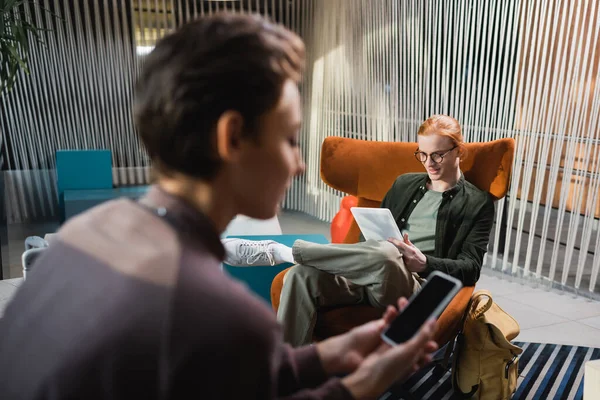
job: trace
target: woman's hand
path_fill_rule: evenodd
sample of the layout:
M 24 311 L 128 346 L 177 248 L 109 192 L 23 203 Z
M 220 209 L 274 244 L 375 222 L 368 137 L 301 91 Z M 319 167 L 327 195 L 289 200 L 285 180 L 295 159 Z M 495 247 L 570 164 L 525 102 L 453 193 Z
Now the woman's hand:
M 355 328 L 344 334 L 333 337 L 317 343 L 317 349 L 324 369 L 328 375 L 334 375 L 350 373 L 356 370 L 368 355 L 382 344 L 381 334 L 384 330 L 398 314 L 400 310 L 404 309 L 408 303 L 407 299 L 403 297 L 398 300 L 398 309 L 394 307 L 390 305 L 386 310 L 381 319 L 364 324 Z
M 407 342 L 394 346 L 383 343 L 363 360 L 358 368 L 351 374 L 343 378 L 342 382 L 356 399 L 372 399 L 377 398 L 394 383 L 405 379 L 432 360 L 432 353 L 439 347 L 432 340 L 435 329 L 435 321 L 430 320 L 424 324 L 415 336 Z

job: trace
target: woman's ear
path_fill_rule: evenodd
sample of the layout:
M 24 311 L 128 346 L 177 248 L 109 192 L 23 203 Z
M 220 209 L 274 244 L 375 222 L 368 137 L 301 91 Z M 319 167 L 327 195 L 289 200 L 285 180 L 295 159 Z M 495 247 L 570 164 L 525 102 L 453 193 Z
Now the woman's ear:
M 216 139 L 218 155 L 221 160 L 228 161 L 237 159 L 241 143 L 243 131 L 243 117 L 238 111 L 227 111 L 222 114 L 217 123 L 216 128 Z

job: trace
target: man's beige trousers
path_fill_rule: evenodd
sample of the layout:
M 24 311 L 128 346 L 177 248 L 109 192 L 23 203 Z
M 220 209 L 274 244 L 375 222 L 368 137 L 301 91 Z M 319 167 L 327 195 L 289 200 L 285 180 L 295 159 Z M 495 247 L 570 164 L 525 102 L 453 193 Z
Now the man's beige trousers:
M 388 305 L 396 303 L 400 296 L 409 297 L 421 287 L 420 278 L 407 269 L 397 248 L 389 242 L 368 241 L 354 244 L 319 244 L 298 240 L 293 246 L 293 252 L 296 265 L 289 270 L 285 276 L 277 318 L 283 326 L 284 340 L 294 346 L 298 346 L 311 343 L 318 308 L 328 306 L 367 304 L 383 309 Z

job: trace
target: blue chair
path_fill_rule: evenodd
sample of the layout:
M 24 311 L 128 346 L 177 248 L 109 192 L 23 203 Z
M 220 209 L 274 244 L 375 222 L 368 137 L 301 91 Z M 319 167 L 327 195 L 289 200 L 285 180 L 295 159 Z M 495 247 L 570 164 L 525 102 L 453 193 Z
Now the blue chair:
M 61 223 L 65 220 L 65 212 L 64 191 L 69 190 L 102 189 L 113 189 L 112 164 L 112 156 L 110 150 L 58 150 L 56 153 L 56 166 L 57 188 Z

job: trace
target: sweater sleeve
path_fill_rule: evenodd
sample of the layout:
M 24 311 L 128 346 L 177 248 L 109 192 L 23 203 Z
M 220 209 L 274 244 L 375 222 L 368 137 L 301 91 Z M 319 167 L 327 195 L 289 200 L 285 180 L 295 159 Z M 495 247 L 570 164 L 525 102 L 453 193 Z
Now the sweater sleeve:
M 278 376 L 278 398 L 292 400 L 299 399 L 352 399 L 352 396 L 338 378 L 328 378 L 323 368 L 315 346 L 307 346 L 296 349 L 292 349 L 289 345 L 282 345 Z
M 427 256 L 427 273 L 437 270 L 450 275 L 462 281 L 464 285 L 469 286 L 475 285 L 479 278 L 484 256 L 487 250 L 490 233 L 493 225 L 495 210 L 493 200 L 488 196 L 487 202 L 475 217 L 475 221 L 463 244 L 459 254 L 456 259 L 440 258 L 432 256 Z
M 327 382 L 315 389 L 307 389 L 299 391 L 291 395 L 279 398 L 283 400 L 325 400 L 323 399 L 332 400 L 354 400 L 351 394 L 341 382 L 339 378 L 330 378 Z

